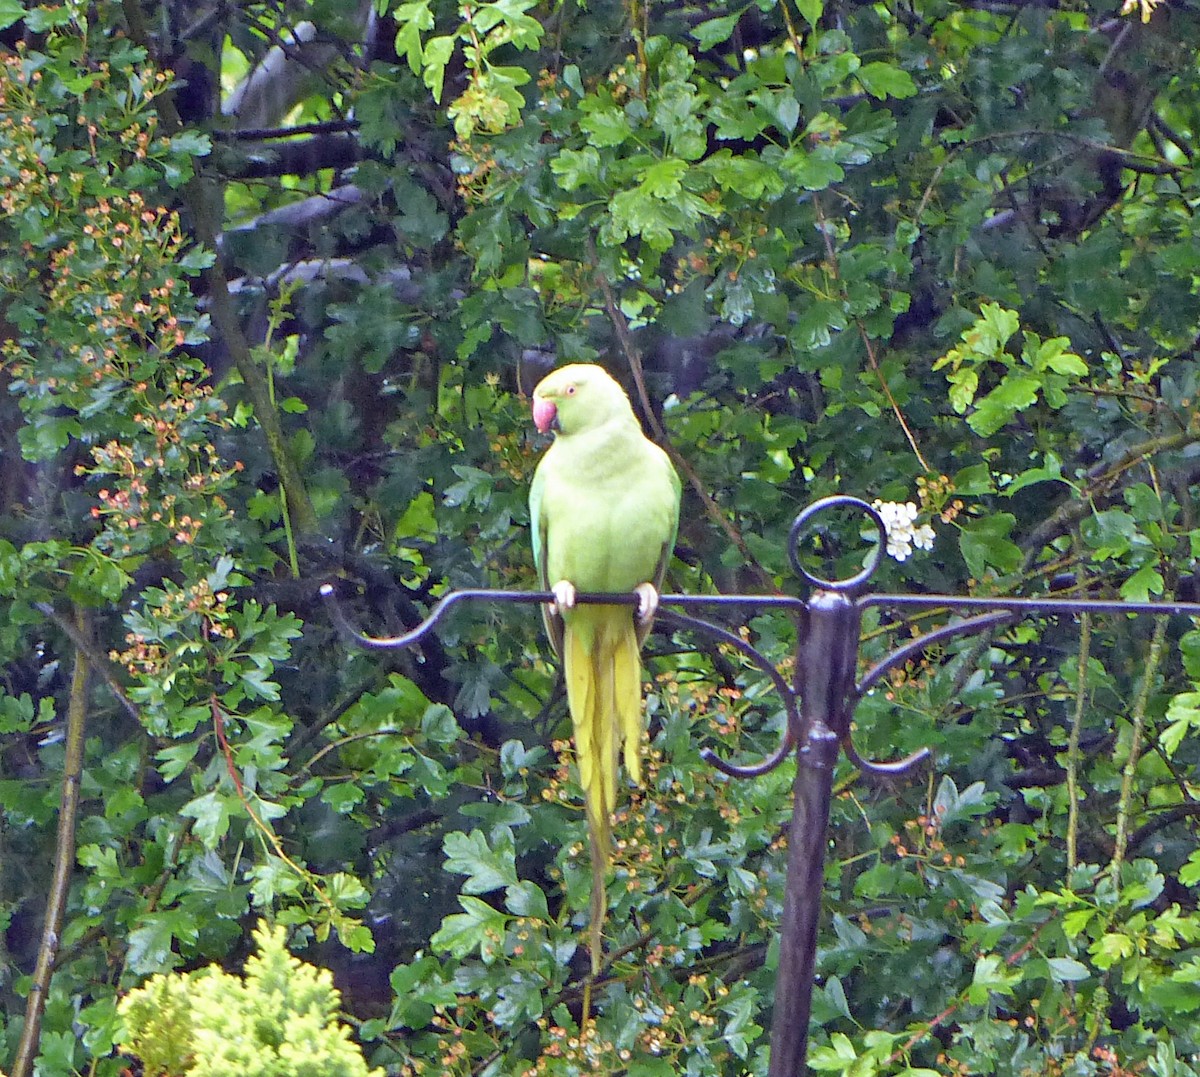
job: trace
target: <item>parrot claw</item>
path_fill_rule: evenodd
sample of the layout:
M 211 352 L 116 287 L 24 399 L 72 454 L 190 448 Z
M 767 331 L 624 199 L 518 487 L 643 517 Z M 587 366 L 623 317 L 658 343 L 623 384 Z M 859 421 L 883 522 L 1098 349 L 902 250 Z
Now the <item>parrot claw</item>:
M 636 614 L 639 624 L 645 624 L 654 617 L 659 604 L 659 595 L 657 589 L 649 582 L 638 585 L 634 590 L 638 597 L 638 602 Z
M 576 589 L 573 584 L 563 579 L 552 586 L 551 590 L 555 597 L 555 601 L 552 605 L 551 612 L 556 614 L 562 611 L 570 611 L 576 604 Z

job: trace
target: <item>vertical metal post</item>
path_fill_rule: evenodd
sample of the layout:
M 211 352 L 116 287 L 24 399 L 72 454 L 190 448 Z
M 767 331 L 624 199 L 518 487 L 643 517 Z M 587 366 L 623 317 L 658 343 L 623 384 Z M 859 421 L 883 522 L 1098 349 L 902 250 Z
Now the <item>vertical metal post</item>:
M 846 731 L 854 691 L 860 615 L 853 598 L 843 593 L 818 589 L 809 600 L 806 622 L 801 625 L 796 668 L 796 690 L 801 696 L 800 729 L 793 731 L 798 748 L 793 811 L 788 840 L 788 864 L 773 1017 L 769 1077 L 801 1077 L 805 1064 L 823 879 L 823 867 L 833 778 L 841 737 Z

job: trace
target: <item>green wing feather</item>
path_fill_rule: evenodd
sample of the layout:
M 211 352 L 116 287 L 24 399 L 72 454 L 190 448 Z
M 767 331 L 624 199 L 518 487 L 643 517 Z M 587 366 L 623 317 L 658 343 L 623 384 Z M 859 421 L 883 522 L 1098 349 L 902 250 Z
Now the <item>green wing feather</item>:
M 533 556 L 541 590 L 549 590 L 554 582 L 549 580 L 547 574 L 547 562 L 548 520 L 542 510 L 542 502 L 545 480 L 543 472 L 540 468 L 535 474 L 529 493 L 529 503 Z M 563 619 L 557 612 L 552 612 L 549 604 L 543 604 L 541 610 L 544 626 L 556 656 L 561 659 L 563 654 Z

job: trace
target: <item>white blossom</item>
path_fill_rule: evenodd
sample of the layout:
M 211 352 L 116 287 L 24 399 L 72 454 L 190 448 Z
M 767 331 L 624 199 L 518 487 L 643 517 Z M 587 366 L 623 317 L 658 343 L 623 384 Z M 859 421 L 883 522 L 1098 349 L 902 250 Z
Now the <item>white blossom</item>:
M 911 555 L 914 548 L 931 550 L 935 535 L 930 524 L 915 525 L 919 510 L 915 502 L 885 502 L 876 498 L 872 506 L 879 514 L 884 524 L 887 536 L 886 548 L 889 555 L 899 561 L 904 561 Z

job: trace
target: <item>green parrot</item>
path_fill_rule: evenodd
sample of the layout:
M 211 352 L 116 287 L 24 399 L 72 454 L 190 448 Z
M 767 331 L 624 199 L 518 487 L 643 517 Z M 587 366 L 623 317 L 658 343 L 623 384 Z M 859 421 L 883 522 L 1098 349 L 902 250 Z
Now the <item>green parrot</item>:
M 563 663 L 581 784 L 585 795 L 592 866 L 591 959 L 593 974 L 599 971 L 606 904 L 604 881 L 611 850 L 610 817 L 616 805 L 618 760 L 623 745 L 624 766 L 635 783 L 641 783 L 642 710 L 640 648 L 649 632 L 677 532 L 681 485 L 666 453 L 644 435 L 623 388 L 602 368 L 592 364 L 573 364 L 554 370 L 533 391 L 533 418 L 539 432 L 555 431 L 555 439 L 536 469 L 529 496 L 534 560 L 543 589 L 553 592 L 555 601 L 542 608 L 550 643 Z M 637 593 L 637 606 L 576 604 L 576 592 Z

